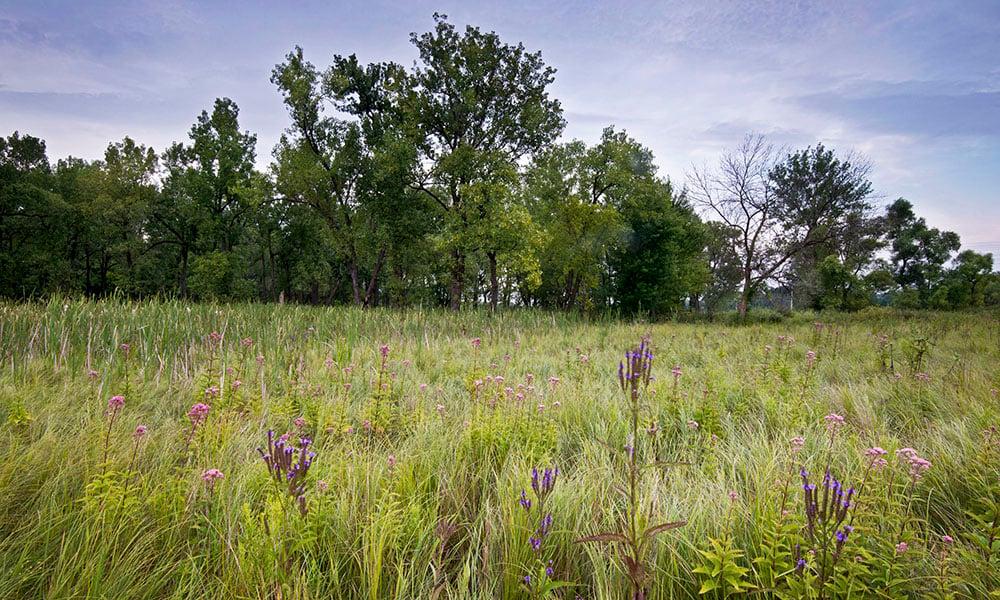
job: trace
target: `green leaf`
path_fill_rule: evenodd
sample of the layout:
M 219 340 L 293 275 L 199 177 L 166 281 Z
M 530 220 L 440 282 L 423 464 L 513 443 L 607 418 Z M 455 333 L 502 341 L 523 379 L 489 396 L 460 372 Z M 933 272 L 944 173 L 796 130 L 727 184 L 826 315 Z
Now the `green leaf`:
M 699 591 L 699 595 L 705 594 L 719 587 L 719 584 L 713 579 L 704 581 Z
M 677 521 L 679 522 L 664 523 L 651 527 L 644 532 L 643 537 L 650 538 L 660 533 L 686 525 L 686 521 Z

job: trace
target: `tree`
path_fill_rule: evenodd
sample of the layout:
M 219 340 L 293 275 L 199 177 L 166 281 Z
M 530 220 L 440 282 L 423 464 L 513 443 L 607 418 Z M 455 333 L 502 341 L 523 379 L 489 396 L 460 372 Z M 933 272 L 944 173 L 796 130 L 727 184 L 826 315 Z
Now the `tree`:
M 954 267 L 945 275 L 945 282 L 948 287 L 948 303 L 953 308 L 982 307 L 985 302 L 984 291 L 985 283 L 993 268 L 993 258 L 991 253 L 980 254 L 970 250 L 966 250 L 957 255 L 954 260 Z
M 158 161 L 156 151 L 125 136 L 122 142 L 111 144 L 107 147 L 102 165 L 98 197 L 95 202 L 95 215 L 100 227 L 98 234 L 105 244 L 100 260 L 100 288 L 103 293 L 116 288 L 132 295 L 154 291 L 148 286 L 155 285 L 154 277 L 147 277 L 143 283 L 139 279 L 139 262 L 145 253 L 147 224 L 151 204 L 158 193 L 155 178 Z
M 890 261 L 894 279 L 903 291 L 911 290 L 916 294 L 920 304 L 927 305 L 935 287 L 940 283 L 945 271 L 944 266 L 961 245 L 958 234 L 927 227 L 925 219 L 916 217 L 911 202 L 900 198 L 887 208 L 885 216 L 886 234 L 891 246 L 891 256 Z
M 276 162 L 273 168 L 279 194 L 285 202 L 309 207 L 322 217 L 327 227 L 331 243 L 346 266 L 355 306 L 367 306 L 373 303 L 382 270 L 391 258 L 396 258 L 395 265 L 402 270 L 402 244 L 413 239 L 410 235 L 394 236 L 404 222 L 419 223 L 412 215 L 422 208 L 407 189 L 415 153 L 405 135 L 401 99 L 408 86 L 406 74 L 401 67 L 392 63 L 360 65 L 355 56 L 335 56 L 331 66 L 323 75 L 303 57 L 302 48 L 297 48 L 272 72 L 272 81 L 282 93 L 292 124 L 275 151 Z M 327 109 L 352 116 L 352 120 L 325 115 Z
M 187 297 L 190 291 L 217 298 L 239 298 L 248 296 L 248 285 L 244 276 L 245 267 L 243 254 L 236 251 L 247 226 L 260 206 L 262 196 L 260 175 L 254 170 L 256 135 L 239 129 L 239 108 L 231 99 L 223 98 L 215 100 L 212 113 L 203 111 L 189 131 L 190 144 L 175 143 L 161 156 L 167 172 L 160 198 L 151 209 L 151 226 L 157 233 L 153 246 L 168 246 L 176 249 L 176 277 L 180 297 Z M 197 266 L 197 290 L 189 290 L 189 277 Z
M 694 202 L 738 234 L 737 250 L 742 264 L 742 287 L 739 303 L 740 314 L 744 314 L 755 293 L 769 280 L 781 275 L 791 259 L 811 248 L 830 242 L 847 230 L 850 215 L 864 214 L 870 207 L 867 201 L 871 186 L 866 177 L 868 168 L 863 164 L 839 160 L 821 145 L 788 155 L 783 161 L 777 163 L 775 149 L 760 136 L 750 135 L 736 150 L 725 152 L 716 171 L 695 170 L 691 178 L 691 192 Z
M 59 250 L 63 247 L 66 223 L 65 206 L 59 195 L 53 192 L 53 177 L 43 140 L 16 132 L 6 138 L 0 138 L 0 293 L 7 295 L 27 296 L 54 290 L 67 280 L 68 266 Z
M 629 313 L 646 312 L 654 315 L 679 308 L 685 298 L 704 289 L 708 279 L 708 268 L 702 253 L 705 241 L 704 229 L 684 196 L 675 196 L 669 181 L 647 179 L 639 182 L 621 201 L 619 209 L 628 228 L 623 240 L 611 253 L 610 264 L 612 274 L 615 305 Z
M 540 286 L 534 290 L 525 290 L 525 295 L 544 305 L 571 310 L 579 304 L 591 306 L 607 262 L 607 251 L 624 230 L 620 214 L 608 201 L 607 193 L 613 186 L 608 177 L 610 152 L 602 152 L 596 148 L 588 149 L 583 142 L 576 140 L 568 143 L 555 145 L 536 154 L 526 172 L 524 194 L 533 219 L 544 233 L 540 261 L 541 277 Z M 606 129 L 602 144 L 609 143 L 614 134 Z
M 475 245 L 469 234 L 479 208 L 469 206 L 466 195 L 472 185 L 482 181 L 497 182 L 520 159 L 543 148 L 558 136 L 564 126 L 559 102 L 549 98 L 547 89 L 553 80 L 554 69 L 543 64 L 540 53 L 527 53 L 522 45 L 514 46 L 502 43 L 495 32 L 485 33 L 469 25 L 461 35 L 442 15 L 435 14 L 436 27 L 433 32 L 411 35 L 411 41 L 418 49 L 421 65 L 413 69 L 412 90 L 406 99 L 407 119 L 413 128 L 418 152 L 413 186 L 431 198 L 441 210 L 442 236 L 449 256 L 449 304 L 452 309 L 459 309 L 465 284 L 467 258 Z

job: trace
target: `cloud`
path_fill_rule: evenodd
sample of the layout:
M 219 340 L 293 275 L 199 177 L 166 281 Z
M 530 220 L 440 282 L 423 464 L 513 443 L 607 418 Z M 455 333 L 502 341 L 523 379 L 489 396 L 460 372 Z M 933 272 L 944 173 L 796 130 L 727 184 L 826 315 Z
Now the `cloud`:
M 939 93 L 901 93 L 856 97 L 830 92 L 812 94 L 796 98 L 794 102 L 805 108 L 822 111 L 845 119 L 858 129 L 874 133 L 905 134 L 934 137 L 949 136 L 1000 136 L 1000 91 L 987 91 L 955 94 Z

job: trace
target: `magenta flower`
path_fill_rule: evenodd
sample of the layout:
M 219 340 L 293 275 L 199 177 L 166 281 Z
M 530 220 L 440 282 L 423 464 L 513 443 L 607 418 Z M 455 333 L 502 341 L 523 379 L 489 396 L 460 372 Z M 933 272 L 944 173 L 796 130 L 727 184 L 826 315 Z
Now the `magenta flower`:
M 119 412 L 122 408 L 124 404 L 124 397 L 120 395 L 117 395 L 110 398 L 108 404 L 108 410 L 114 413 Z
M 132 436 L 134 440 L 138 441 L 146 434 L 147 430 L 146 425 L 138 425 L 135 430 Z
M 905 543 L 907 542 L 899 542 L 896 546 L 896 552 L 901 555 L 906 553 L 909 549 L 907 544 Z

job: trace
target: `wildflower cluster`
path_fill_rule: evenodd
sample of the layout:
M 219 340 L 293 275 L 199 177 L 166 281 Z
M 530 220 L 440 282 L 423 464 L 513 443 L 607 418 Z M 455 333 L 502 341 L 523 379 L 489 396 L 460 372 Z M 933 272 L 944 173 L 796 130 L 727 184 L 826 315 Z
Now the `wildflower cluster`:
M 836 563 L 849 535 L 853 530 L 851 524 L 841 527 L 847 516 L 855 491 L 853 487 L 845 489 L 841 483 L 830 475 L 828 470 L 824 475 L 822 496 L 818 495 L 817 485 L 809 483 L 808 472 L 804 470 L 799 471 L 803 481 L 803 488 L 805 495 L 805 507 L 807 522 L 807 532 L 814 547 L 818 542 L 825 547 L 825 540 L 818 539 L 825 533 L 832 531 L 836 542 L 832 561 Z
M 651 379 L 651 365 L 654 357 L 647 347 L 645 339 L 642 339 L 639 347 L 625 353 L 625 361 L 619 363 L 618 377 L 621 389 L 630 393 L 633 402 L 638 398 L 640 386 L 644 389 L 648 388 Z
M 535 553 L 539 567 L 534 577 L 530 573 L 524 576 L 523 583 L 528 592 L 534 597 L 545 597 L 547 593 L 564 584 L 552 581 L 554 574 L 553 560 L 546 561 L 541 555 L 544 541 L 550 532 L 553 520 L 552 514 L 545 510 L 546 502 L 554 489 L 559 473 L 557 468 L 546 468 L 540 474 L 537 468 L 532 468 L 531 486 L 535 499 L 536 505 L 530 500 L 526 490 L 522 490 L 519 503 L 522 508 L 530 515 L 534 507 L 538 519 L 533 533 L 529 539 L 529 545 Z
M 306 438 L 299 438 L 299 444 L 298 448 L 287 444 L 288 436 L 281 436 L 275 441 L 274 431 L 270 430 L 268 434 L 268 447 L 266 452 L 261 446 L 257 448 L 267 466 L 269 472 L 276 483 L 279 487 L 284 486 L 289 496 L 295 500 L 303 517 L 308 513 L 305 496 L 306 482 L 308 471 L 315 454 L 308 449 L 312 442 Z

